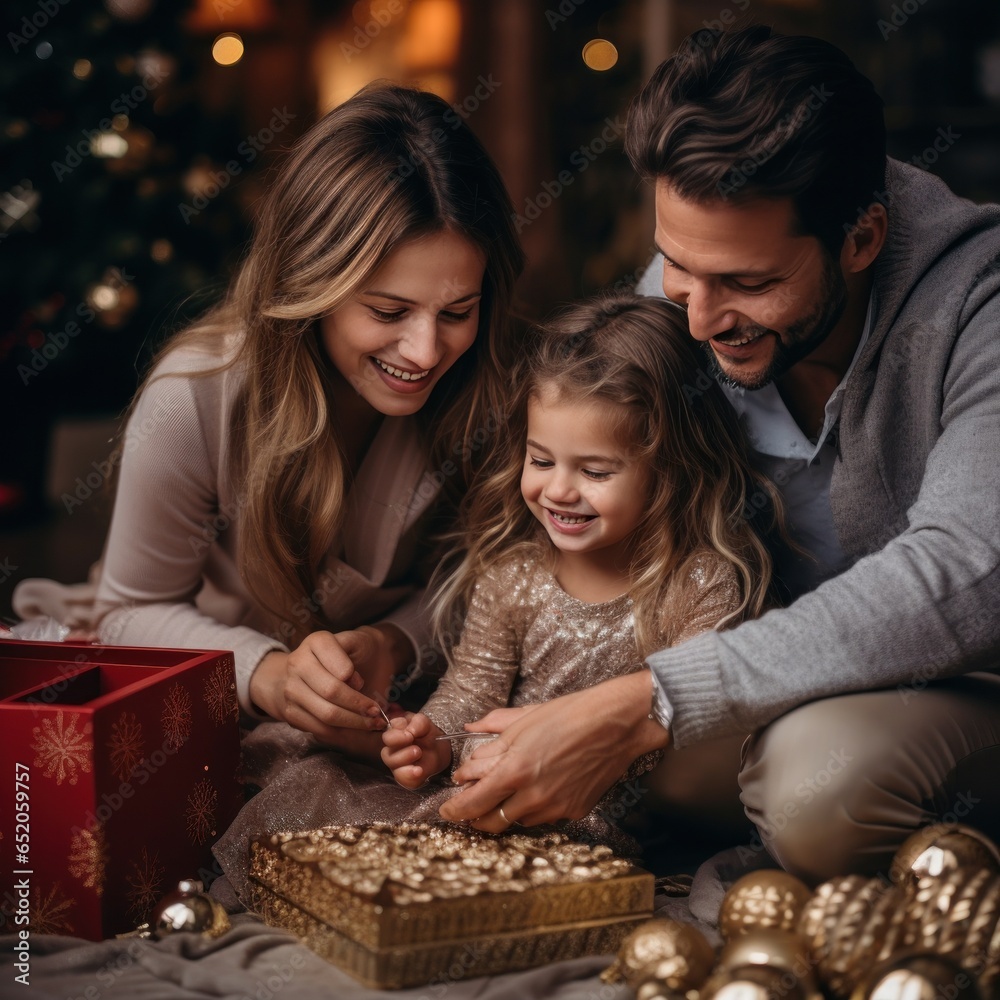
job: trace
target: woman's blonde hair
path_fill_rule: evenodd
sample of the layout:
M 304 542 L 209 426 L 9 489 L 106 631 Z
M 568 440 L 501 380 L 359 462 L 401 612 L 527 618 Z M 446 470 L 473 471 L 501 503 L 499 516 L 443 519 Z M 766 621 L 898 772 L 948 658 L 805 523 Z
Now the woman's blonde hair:
M 441 379 L 418 416 L 431 463 L 444 464 L 458 455 L 457 472 L 446 479 L 446 492 L 459 494 L 477 451 L 462 444 L 498 405 L 499 376 L 516 354 L 509 335 L 508 312 L 513 285 L 523 266 L 523 254 L 513 228 L 511 202 L 496 167 L 476 137 L 445 101 L 435 95 L 394 85 L 372 84 L 321 118 L 291 149 L 262 204 L 252 246 L 222 302 L 168 343 L 157 360 L 181 346 L 205 348 L 221 361 L 204 375 L 236 365 L 243 375 L 242 390 L 230 418 L 232 479 L 240 497 L 239 570 L 250 593 L 295 642 L 326 623 L 311 600 L 321 563 L 341 525 L 348 479 L 341 433 L 330 405 L 331 367 L 320 344 L 317 319 L 345 304 L 394 251 L 405 243 L 449 229 L 482 251 L 486 260 L 478 332 L 474 344 Z M 235 351 L 223 357 L 230 335 L 235 335 Z
M 670 610 L 684 600 L 696 559 L 712 551 L 734 566 L 742 601 L 720 624 L 720 628 L 757 615 L 768 606 L 772 564 L 765 537 L 781 525 L 780 500 L 772 484 L 751 467 L 747 444 L 734 412 L 713 378 L 678 306 L 663 299 L 640 297 L 627 292 L 606 294 L 570 307 L 536 333 L 517 372 L 515 398 L 508 417 L 508 431 L 466 497 L 461 512 L 461 531 L 453 534 L 453 570 L 441 583 L 435 613 L 437 640 L 446 649 L 454 644 L 455 629 L 480 574 L 520 546 L 554 554 L 545 532 L 520 495 L 520 479 L 524 462 L 528 401 L 554 389 L 559 400 L 612 403 L 622 415 L 615 432 L 625 448 L 649 469 L 650 490 L 647 507 L 636 529 L 631 577 L 637 644 L 643 655 L 672 642 Z

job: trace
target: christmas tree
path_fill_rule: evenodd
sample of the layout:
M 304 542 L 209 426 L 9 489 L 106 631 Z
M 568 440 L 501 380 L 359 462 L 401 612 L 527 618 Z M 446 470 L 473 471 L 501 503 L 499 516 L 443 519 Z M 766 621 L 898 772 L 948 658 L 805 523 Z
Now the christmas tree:
M 0 468 L 0 525 L 42 513 L 49 432 L 58 418 L 118 414 L 126 407 L 153 352 L 164 337 L 209 305 L 222 290 L 248 231 L 231 184 L 220 184 L 217 166 L 240 141 L 237 117 L 210 115 L 199 105 L 198 62 L 210 39 L 188 36 L 183 29 L 184 3 L 147 0 L 107 0 L 106 5 L 40 0 L 6 21 L 6 54 L 0 62 L 0 308 L 0 413 L 4 436 L 4 460 Z

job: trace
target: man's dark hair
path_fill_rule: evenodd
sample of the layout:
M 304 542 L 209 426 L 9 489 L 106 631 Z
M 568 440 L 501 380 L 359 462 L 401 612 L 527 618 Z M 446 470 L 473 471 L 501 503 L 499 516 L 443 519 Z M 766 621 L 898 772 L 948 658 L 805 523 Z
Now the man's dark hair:
M 762 197 L 792 197 L 803 233 L 816 236 L 833 255 L 839 254 L 845 235 L 873 202 L 885 203 L 886 140 L 882 101 L 872 84 L 839 48 L 818 38 L 780 35 L 764 25 L 725 31 L 704 29 L 686 38 L 676 53 L 661 64 L 631 104 L 627 121 L 625 148 L 635 169 L 645 178 L 666 178 L 681 197 L 697 201 Z

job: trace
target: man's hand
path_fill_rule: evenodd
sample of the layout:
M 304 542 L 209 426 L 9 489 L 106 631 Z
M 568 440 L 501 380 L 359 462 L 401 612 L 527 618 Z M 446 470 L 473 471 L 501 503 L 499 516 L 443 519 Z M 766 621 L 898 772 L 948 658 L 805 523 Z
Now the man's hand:
M 470 820 L 476 828 L 489 832 L 502 832 L 515 822 L 528 826 L 584 817 L 642 753 L 668 746 L 670 733 L 649 717 L 653 684 L 648 669 L 624 677 L 616 678 L 541 705 L 495 711 L 466 728 L 499 733 L 497 739 L 478 748 L 452 776 L 456 784 L 475 783 L 443 804 L 439 814 L 448 821 Z

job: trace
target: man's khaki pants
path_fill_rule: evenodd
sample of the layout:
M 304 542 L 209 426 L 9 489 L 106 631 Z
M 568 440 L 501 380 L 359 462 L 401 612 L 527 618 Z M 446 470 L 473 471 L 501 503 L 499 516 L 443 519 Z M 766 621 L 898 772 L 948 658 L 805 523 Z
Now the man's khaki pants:
M 735 814 L 737 788 L 744 811 L 758 831 L 745 846 L 750 853 L 763 847 L 782 867 L 813 884 L 844 873 L 887 874 L 893 853 L 910 833 L 929 822 L 960 821 L 1000 840 L 1000 674 L 976 673 L 945 681 L 833 697 L 809 703 L 787 713 L 746 740 L 721 740 L 667 753 L 663 764 L 650 775 L 649 785 L 657 809 L 682 816 L 717 815 L 719 823 L 740 829 Z

